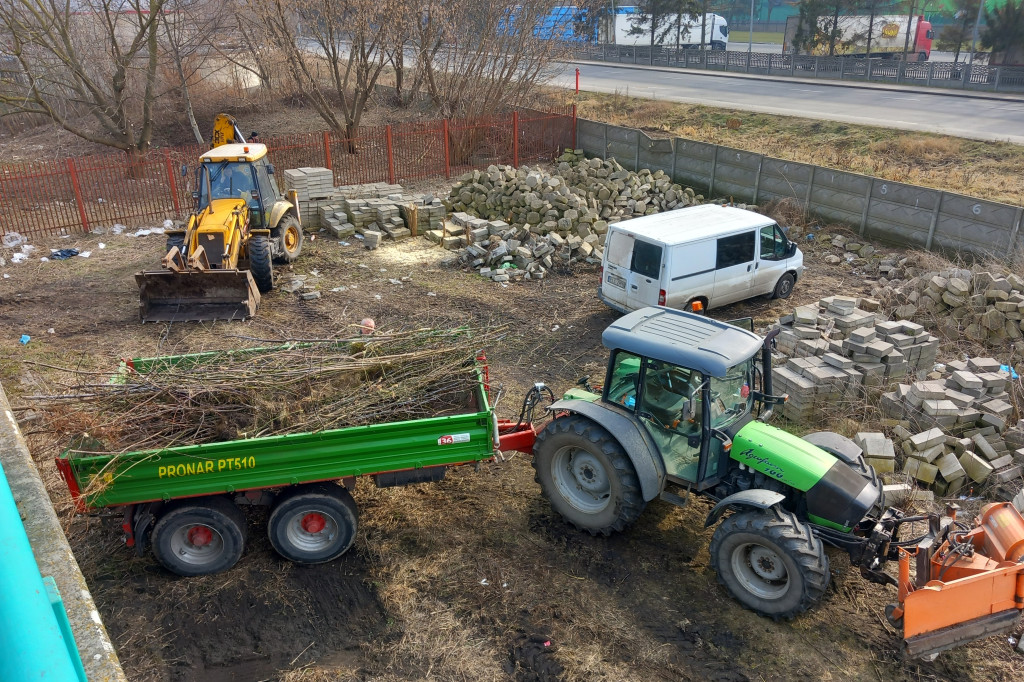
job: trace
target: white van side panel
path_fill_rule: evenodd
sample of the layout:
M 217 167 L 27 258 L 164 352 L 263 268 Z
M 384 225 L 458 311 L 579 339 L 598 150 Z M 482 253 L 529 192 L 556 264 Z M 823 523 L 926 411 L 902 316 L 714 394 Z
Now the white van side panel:
M 693 298 L 704 298 L 710 300 L 713 290 L 715 275 L 716 239 L 708 239 L 703 241 L 678 245 L 670 248 L 668 262 L 664 272 L 662 287 L 666 292 L 666 307 L 681 309 Z

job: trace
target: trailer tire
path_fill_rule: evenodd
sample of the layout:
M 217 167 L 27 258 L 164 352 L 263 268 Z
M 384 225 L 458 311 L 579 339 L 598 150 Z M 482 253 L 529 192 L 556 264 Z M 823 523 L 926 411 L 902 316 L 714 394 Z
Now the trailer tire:
M 209 497 L 193 499 L 174 504 L 163 511 L 153 528 L 151 539 L 154 556 L 167 570 L 182 576 L 193 576 L 213 574 L 229 569 L 237 563 L 244 551 L 247 527 L 244 513 L 230 501 L 222 497 Z
M 821 540 L 813 535 L 809 527 L 801 523 L 791 514 L 776 507 L 767 510 L 734 514 L 719 525 L 715 532 L 710 545 L 711 564 L 719 580 L 744 607 L 775 620 L 792 618 L 808 608 L 823 596 L 830 582 L 829 562 Z
M 275 502 L 268 520 L 268 535 L 273 548 L 284 558 L 299 564 L 316 564 L 331 561 L 346 552 L 353 544 L 357 528 L 357 508 L 353 499 L 344 487 L 329 482 L 308 485 L 296 486 L 281 493 Z
M 535 479 L 554 510 L 578 529 L 607 536 L 614 531 L 621 531 L 637 519 L 645 506 L 635 468 L 623 448 L 608 431 L 587 417 L 575 414 L 554 419 L 537 436 L 533 465 L 536 471 Z
M 304 238 L 303 230 L 297 218 L 291 213 L 287 213 L 281 220 L 277 227 L 272 230 L 271 235 L 279 244 L 278 255 L 274 262 L 286 264 L 294 262 L 301 254 Z
M 268 238 L 262 235 L 251 236 L 248 242 L 249 269 L 260 293 L 264 294 L 273 290 L 273 275 L 271 250 Z

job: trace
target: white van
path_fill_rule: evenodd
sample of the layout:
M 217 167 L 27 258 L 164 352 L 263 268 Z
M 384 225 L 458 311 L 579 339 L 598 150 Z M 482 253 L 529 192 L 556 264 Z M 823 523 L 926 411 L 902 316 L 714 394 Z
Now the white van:
M 641 217 L 610 225 L 605 242 L 598 296 L 609 307 L 623 313 L 652 305 L 689 310 L 698 300 L 706 310 L 760 295 L 787 298 L 803 272 L 803 254 L 771 218 L 735 207 L 706 204 Z

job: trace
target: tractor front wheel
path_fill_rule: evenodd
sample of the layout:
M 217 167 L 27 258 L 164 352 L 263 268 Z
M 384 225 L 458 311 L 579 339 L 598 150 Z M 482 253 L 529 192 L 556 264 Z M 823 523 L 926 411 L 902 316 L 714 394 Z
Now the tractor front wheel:
M 535 478 L 554 510 L 580 530 L 605 535 L 622 530 L 638 518 L 645 506 L 635 469 L 622 447 L 609 432 L 588 418 L 577 414 L 554 419 L 537 436 L 533 465 L 536 470 Z
M 230 501 L 222 497 L 196 498 L 173 506 L 161 514 L 152 531 L 152 546 L 155 557 L 168 570 L 181 576 L 196 576 L 216 573 L 229 569 L 239 560 L 244 550 L 246 531 L 246 522 L 243 512 Z
M 302 228 L 298 220 L 293 214 L 289 213 L 282 219 L 277 228 L 272 231 L 272 235 L 278 242 L 277 257 L 275 261 L 281 263 L 292 263 L 299 257 L 303 245 L 304 237 Z
M 710 545 L 711 563 L 720 581 L 744 607 L 774 619 L 789 619 L 804 611 L 824 595 L 830 580 L 829 564 L 821 541 L 813 535 L 808 527 L 800 523 L 792 514 L 774 507 L 765 511 L 736 513 L 725 520 L 717 529 Z
M 273 272 L 270 242 L 265 235 L 251 236 L 248 243 L 249 269 L 260 293 L 264 294 L 273 290 Z
M 354 501 L 346 489 L 336 484 L 321 483 L 296 487 L 281 493 L 275 503 L 268 520 L 268 535 L 274 549 L 287 560 L 302 564 L 316 564 L 333 560 L 348 550 L 353 543 L 357 527 L 357 509 Z

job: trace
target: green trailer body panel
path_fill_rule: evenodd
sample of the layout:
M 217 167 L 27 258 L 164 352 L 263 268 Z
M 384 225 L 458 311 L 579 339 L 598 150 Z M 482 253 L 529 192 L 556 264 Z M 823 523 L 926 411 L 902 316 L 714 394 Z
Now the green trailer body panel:
M 837 461 L 833 455 L 779 428 L 757 421 L 751 421 L 734 436 L 730 457 L 735 460 L 801 491 L 807 491 L 819 481 Z
M 275 488 L 299 483 L 483 461 L 493 457 L 497 435 L 497 423 L 485 389 L 479 369 L 470 413 L 337 429 L 114 454 L 67 451 L 60 456 L 82 497 L 75 502 L 94 508 L 266 488 Z M 148 370 L 158 371 L 160 364 L 215 358 L 216 353 L 173 358 L 155 358 L 142 365 Z M 137 369 L 142 363 L 131 361 Z

